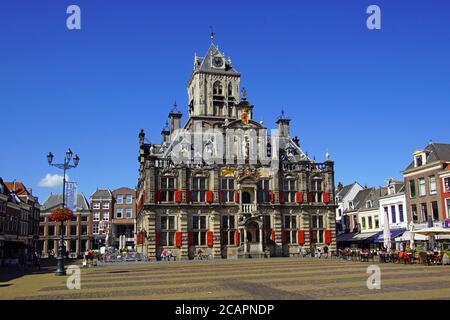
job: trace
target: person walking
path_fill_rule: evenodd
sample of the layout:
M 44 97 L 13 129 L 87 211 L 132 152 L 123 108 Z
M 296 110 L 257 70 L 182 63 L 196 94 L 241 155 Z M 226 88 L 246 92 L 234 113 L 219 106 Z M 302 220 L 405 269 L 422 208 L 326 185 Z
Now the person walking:
M 34 263 L 35 267 L 38 269 L 39 272 L 41 269 L 40 260 L 40 256 L 39 252 L 36 251 L 33 256 Z

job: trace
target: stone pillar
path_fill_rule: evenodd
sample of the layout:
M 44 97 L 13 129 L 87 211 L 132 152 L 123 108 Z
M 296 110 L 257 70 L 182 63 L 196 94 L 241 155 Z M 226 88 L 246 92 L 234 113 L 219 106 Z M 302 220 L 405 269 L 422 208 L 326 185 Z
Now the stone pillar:
M 260 240 L 259 242 L 260 252 L 263 252 L 263 235 L 262 224 L 259 228 L 259 240 Z
M 156 260 L 157 255 L 156 238 L 156 213 L 154 212 L 149 212 L 147 216 L 148 221 L 147 234 L 148 239 L 147 244 L 147 252 L 146 256 L 148 260 L 152 261 Z
M 214 233 L 213 252 L 213 257 L 216 258 L 221 258 L 221 244 L 220 223 L 220 216 L 217 212 L 213 211 L 211 214 L 210 222 L 212 227 L 213 235 Z
M 188 249 L 189 251 L 188 242 L 188 223 L 189 217 L 187 212 L 181 212 L 181 214 L 179 220 L 180 224 L 179 229 L 182 233 L 182 241 L 181 254 L 181 259 L 185 260 L 189 259 L 189 255 Z

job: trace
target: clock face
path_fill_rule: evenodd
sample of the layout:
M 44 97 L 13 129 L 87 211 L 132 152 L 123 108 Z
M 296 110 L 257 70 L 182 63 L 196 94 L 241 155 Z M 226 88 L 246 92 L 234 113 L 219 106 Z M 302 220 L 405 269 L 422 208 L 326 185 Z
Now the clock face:
M 223 59 L 220 57 L 214 57 L 213 59 L 213 63 L 214 67 L 219 68 L 221 68 L 223 65 Z

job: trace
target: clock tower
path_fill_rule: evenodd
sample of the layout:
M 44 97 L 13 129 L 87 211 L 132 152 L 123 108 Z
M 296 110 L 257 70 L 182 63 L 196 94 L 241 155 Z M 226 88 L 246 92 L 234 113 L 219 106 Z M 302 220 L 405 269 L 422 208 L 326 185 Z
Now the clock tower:
M 189 118 L 185 127 L 187 129 L 191 128 L 194 120 L 203 122 L 205 128 L 212 128 L 222 125 L 225 119 L 233 120 L 238 119 L 238 115 L 237 106 L 240 100 L 240 73 L 235 70 L 232 65 L 231 58 L 226 58 L 223 52 L 221 52 L 215 44 L 211 43 L 210 47 L 204 57 L 194 56 L 194 68 L 188 83 Z

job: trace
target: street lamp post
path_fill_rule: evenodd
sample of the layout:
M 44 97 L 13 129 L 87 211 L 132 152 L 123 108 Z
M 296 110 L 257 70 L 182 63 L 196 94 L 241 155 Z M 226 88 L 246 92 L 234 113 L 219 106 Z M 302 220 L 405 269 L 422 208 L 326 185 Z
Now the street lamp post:
M 63 163 L 59 164 L 52 164 L 54 156 L 51 152 L 47 155 L 47 159 L 50 166 L 53 166 L 59 169 L 63 170 L 63 199 L 62 204 L 64 209 L 66 207 L 65 198 L 66 171 L 73 168 L 77 167 L 80 159 L 77 154 L 73 159 L 73 164 L 70 163 L 72 159 L 73 154 L 70 148 L 69 148 L 66 153 Z M 66 274 L 64 266 L 64 223 L 65 222 L 61 221 L 60 228 L 60 237 L 58 245 L 57 268 L 55 275 L 64 275 Z

